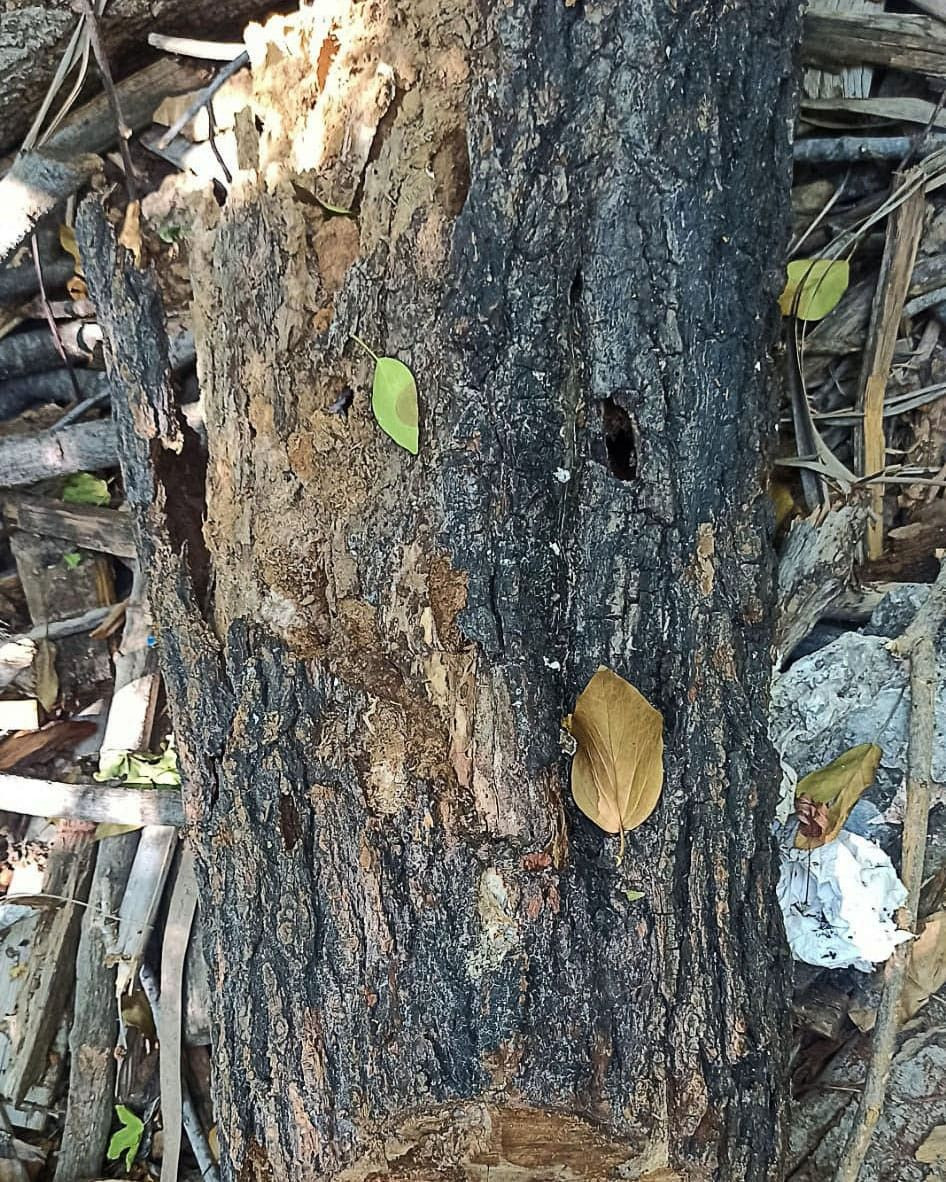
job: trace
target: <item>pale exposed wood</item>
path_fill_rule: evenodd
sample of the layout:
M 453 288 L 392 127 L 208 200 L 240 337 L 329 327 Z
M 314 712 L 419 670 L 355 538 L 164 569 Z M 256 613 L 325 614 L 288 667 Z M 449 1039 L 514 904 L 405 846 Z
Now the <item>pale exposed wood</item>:
M 32 152 L 17 157 L 9 171 L 0 182 L 0 207 L 3 211 L 3 218 L 0 222 L 0 262 L 5 262 L 36 227 L 41 220 L 85 184 L 102 164 L 96 156 L 80 156 L 67 160 L 48 153 Z
M 38 719 L 38 703 L 33 699 L 6 699 L 0 701 L 0 731 L 36 730 L 39 724 Z
M 167 53 L 179 54 L 208 61 L 230 62 L 243 50 L 243 43 L 201 40 L 149 32 L 148 41 L 150 45 Z
M 15 1019 L 12 1025 L 12 1056 L 0 1086 L 1 1094 L 17 1106 L 21 1103 L 30 1086 L 42 1078 L 46 1070 L 46 1058 L 64 1009 L 71 997 L 75 952 L 78 939 L 82 908 L 71 902 L 60 907 L 42 911 L 36 926 L 28 968 L 28 983 L 18 997 Z M 50 853 L 43 892 L 81 901 L 86 900 L 94 859 L 93 826 L 65 823 Z
M 110 947 L 110 954 L 117 962 L 116 988 L 122 993 L 136 979 L 154 923 L 178 843 L 178 831 L 172 826 L 151 825 L 142 830 L 120 909 L 118 931 Z
M 45 498 L 22 494 L 8 497 L 3 502 L 3 519 L 16 528 L 63 539 L 83 548 L 132 559 L 135 555 L 135 549 L 131 517 L 114 509 L 83 505 L 73 505 Z
M 114 424 L 109 420 L 75 425 L 34 437 L 19 436 L 0 439 L 0 488 L 9 488 L 33 484 L 42 480 L 83 470 L 105 470 L 118 467 L 117 440 Z
M 824 15 L 810 10 L 805 16 L 802 58 L 806 63 L 832 69 L 845 65 L 858 65 L 892 66 L 900 69 L 941 76 L 946 75 L 946 29 L 941 21 L 928 16 L 883 13 L 874 16 L 868 13 Z
M 130 787 L 114 788 L 96 783 L 72 784 L 14 775 L 0 775 L 0 809 L 34 816 L 67 817 L 78 820 L 123 824 L 183 826 L 184 820 L 179 790 L 171 788 L 141 790 Z
M 70 1078 L 60 1151 L 56 1169 L 55 1182 L 68 1182 L 97 1174 L 103 1162 L 113 1111 L 113 1094 L 116 1068 L 114 1054 L 118 1017 L 116 993 L 116 971 L 108 956 L 115 919 L 118 914 L 139 841 L 137 832 L 108 837 L 101 841 L 76 961 L 76 990 L 75 1011 L 70 1037 Z M 115 658 L 115 688 L 109 710 L 103 746 L 137 751 L 149 746 L 158 681 L 156 651 L 141 644 L 140 607 L 128 607 L 121 651 Z
M 884 400 L 896 343 L 923 225 L 925 209 L 924 193 L 921 187 L 909 195 L 888 218 L 885 247 L 873 303 L 857 393 L 857 409 L 863 413 L 862 432 L 856 438 L 855 457 L 863 475 L 875 475 L 886 467 L 886 444 L 884 424 Z M 878 481 L 870 486 L 870 501 L 873 517 L 867 527 L 868 558 L 878 558 L 883 549 L 884 527 L 884 485 Z M 894 190 L 910 182 L 910 173 L 895 175 Z
M 192 848 L 185 844 L 182 850 L 169 903 L 162 946 L 160 1003 L 157 1018 L 157 1027 L 160 1046 L 160 1077 L 162 1112 L 165 1132 L 160 1182 L 176 1182 L 180 1155 L 182 1130 L 182 1075 L 183 973 L 198 897 Z
M 836 71 L 809 69 L 804 72 L 803 83 L 804 95 L 813 98 L 845 97 L 854 98 L 866 97 L 870 92 L 873 71 L 869 66 L 853 65 Z M 825 14 L 845 13 L 856 14 L 876 13 L 884 7 L 875 0 L 811 0 L 808 9 L 808 13 Z

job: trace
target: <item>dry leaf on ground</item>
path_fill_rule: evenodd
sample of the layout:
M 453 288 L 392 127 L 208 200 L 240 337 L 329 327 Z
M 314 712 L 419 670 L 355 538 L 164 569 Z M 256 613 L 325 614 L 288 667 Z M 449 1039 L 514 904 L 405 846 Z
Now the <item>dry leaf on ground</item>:
M 850 813 L 863 791 L 873 783 L 882 753 L 881 748 L 875 744 L 862 744 L 849 750 L 825 767 L 813 772 L 799 780 L 796 789 L 796 809 L 801 801 L 808 802 L 804 808 L 810 812 L 811 803 L 827 806 L 827 825 L 800 827 L 795 839 L 795 849 L 815 849 L 835 839 L 843 827 Z

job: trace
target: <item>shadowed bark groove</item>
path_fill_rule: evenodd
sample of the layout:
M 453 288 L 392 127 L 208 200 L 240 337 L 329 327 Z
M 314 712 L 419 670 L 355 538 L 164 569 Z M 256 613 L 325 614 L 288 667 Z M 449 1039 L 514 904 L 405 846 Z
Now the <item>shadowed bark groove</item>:
M 271 54 L 256 86 L 280 117 L 262 132 L 260 170 L 241 173 L 222 212 L 209 206 L 195 248 L 195 331 L 207 418 L 206 523 L 193 508 L 205 474 L 171 408 L 165 345 L 151 279 L 130 269 L 93 201 L 79 215 L 86 270 L 128 400 L 117 407 L 129 496 L 137 508 L 200 868 L 215 1007 L 216 1091 L 228 1178 L 253 1179 L 768 1179 L 778 1176 L 786 1041 L 785 974 L 769 827 L 779 775 L 765 736 L 772 592 L 761 444 L 773 424 L 767 362 L 785 233 L 796 9 L 790 2 L 590 4 L 419 2 L 392 15 L 354 3 L 303 18 L 301 72 L 324 70 L 311 92 L 336 93 L 315 160 L 292 145 L 298 75 Z M 666 716 L 666 787 L 655 815 L 628 839 L 625 856 L 572 805 L 559 722 L 599 663 L 627 676 Z M 421 455 L 410 458 L 376 428 L 369 410 L 370 364 L 350 334 L 411 366 L 421 397 Z M 354 165 L 331 135 L 371 114 L 376 128 Z M 357 393 L 347 417 L 328 411 L 346 386 Z M 326 218 L 312 193 L 359 216 Z

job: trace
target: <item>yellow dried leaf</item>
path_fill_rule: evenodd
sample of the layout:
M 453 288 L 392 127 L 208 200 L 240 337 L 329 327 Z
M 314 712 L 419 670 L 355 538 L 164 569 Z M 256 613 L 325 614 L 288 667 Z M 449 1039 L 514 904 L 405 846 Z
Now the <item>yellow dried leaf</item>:
M 121 231 L 118 237 L 118 242 L 132 253 L 136 266 L 140 268 L 141 262 L 140 201 L 133 201 L 128 204 L 125 214 Z
M 66 283 L 66 289 L 69 296 L 72 301 L 77 302 L 88 298 L 88 289 L 83 279 L 73 275 Z
M 59 240 L 63 250 L 74 258 L 75 265 L 75 275 L 84 279 L 84 273 L 82 266 L 81 259 L 73 228 L 62 223 L 59 227 Z
M 798 781 L 796 788 L 796 800 L 803 798 L 827 806 L 827 829 L 815 835 L 807 836 L 799 830 L 795 839 L 795 848 L 806 850 L 819 848 L 837 837 L 861 794 L 873 783 L 883 750 L 875 744 L 862 744 L 849 750 L 825 767 L 809 774 Z
M 41 639 L 36 642 L 35 657 L 33 667 L 35 696 L 48 715 L 53 709 L 59 697 L 59 682 L 55 664 L 56 656 L 56 646 L 48 639 Z
M 125 824 L 101 822 L 97 824 L 93 838 L 94 841 L 99 841 L 111 837 L 118 836 L 141 829 L 144 826 L 136 824 Z
M 606 832 L 622 834 L 641 825 L 655 808 L 663 785 L 663 717 L 631 684 L 611 670 L 603 666 L 594 674 L 577 700 L 574 713 L 565 720 L 565 725 L 578 743 L 572 766 L 572 791 L 576 804 L 586 816 Z

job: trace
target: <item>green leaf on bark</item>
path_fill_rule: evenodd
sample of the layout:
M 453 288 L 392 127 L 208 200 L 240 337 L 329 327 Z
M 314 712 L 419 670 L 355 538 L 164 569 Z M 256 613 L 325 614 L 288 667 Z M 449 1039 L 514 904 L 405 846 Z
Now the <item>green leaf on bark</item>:
M 112 1135 L 107 1150 L 107 1160 L 116 1160 L 124 1153 L 126 1171 L 130 1171 L 138 1151 L 142 1138 L 144 1126 L 142 1120 L 124 1105 L 115 1105 L 115 1111 L 122 1127 Z
M 395 442 L 415 456 L 418 452 L 418 400 L 415 380 L 409 368 L 398 360 L 390 357 L 377 357 L 373 382 L 372 407 L 377 423 Z

